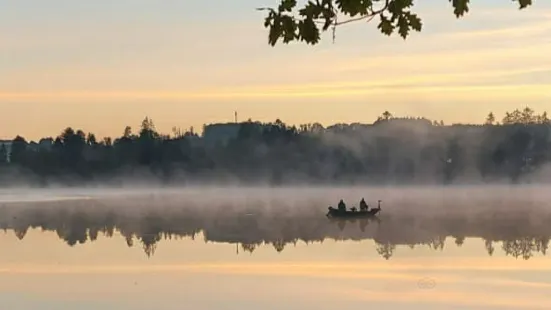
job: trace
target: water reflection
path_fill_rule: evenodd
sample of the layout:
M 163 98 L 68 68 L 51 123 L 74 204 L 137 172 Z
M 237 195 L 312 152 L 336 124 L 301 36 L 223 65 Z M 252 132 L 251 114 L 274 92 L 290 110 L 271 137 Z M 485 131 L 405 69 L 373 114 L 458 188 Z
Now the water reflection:
M 53 231 L 70 246 L 93 242 L 100 236 L 113 237 L 117 231 L 125 238 L 128 247 L 140 245 L 148 257 L 154 255 L 158 244 L 164 239 L 195 238 L 202 233 L 205 242 L 229 243 L 237 245 L 236 253 L 253 253 L 259 246 L 271 246 L 278 252 L 285 250 L 287 246 L 303 242 L 307 244 L 322 242 L 328 239 L 340 241 L 351 240 L 374 240 L 377 254 L 387 260 L 393 257 L 397 246 L 406 245 L 411 248 L 426 247 L 436 251 L 442 251 L 448 238 L 454 239 L 457 246 L 461 247 L 466 238 L 479 238 L 484 240 L 486 251 L 490 257 L 499 247 L 506 255 L 527 260 L 537 254 L 547 255 L 551 228 L 548 224 L 551 214 L 542 208 L 519 212 L 508 212 L 504 209 L 488 208 L 479 208 L 478 212 L 432 212 L 428 214 L 409 212 L 383 212 L 378 219 L 339 220 L 325 218 L 323 208 L 308 206 L 293 209 L 283 206 L 276 208 L 272 205 L 236 205 L 223 204 L 206 207 L 193 204 L 171 203 L 161 205 L 152 201 L 129 202 L 97 200 L 83 200 L 81 201 L 47 202 L 28 204 L 5 204 L 0 207 L 0 228 L 6 231 L 13 231 L 19 240 L 23 241 L 28 230 L 36 228 L 45 231 Z

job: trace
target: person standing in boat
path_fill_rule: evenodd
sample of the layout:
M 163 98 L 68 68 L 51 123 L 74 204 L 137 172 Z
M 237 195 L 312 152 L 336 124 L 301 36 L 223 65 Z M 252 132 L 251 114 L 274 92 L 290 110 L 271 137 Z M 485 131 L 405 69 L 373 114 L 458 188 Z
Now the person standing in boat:
M 368 211 L 368 207 L 369 208 L 364 198 L 362 198 L 359 205 L 360 207 L 360 211 Z
M 343 200 L 341 199 L 339 203 L 338 204 L 338 210 L 341 211 L 346 211 L 346 206 Z

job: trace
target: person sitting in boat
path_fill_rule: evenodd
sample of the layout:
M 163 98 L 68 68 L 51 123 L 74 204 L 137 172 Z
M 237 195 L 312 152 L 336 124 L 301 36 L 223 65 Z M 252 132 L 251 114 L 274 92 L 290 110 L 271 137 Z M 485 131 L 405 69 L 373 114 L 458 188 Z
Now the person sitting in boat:
M 360 205 L 360 210 L 363 211 L 368 211 L 368 207 L 369 208 L 367 204 L 364 199 L 363 197 L 362 200 L 360 202 L 359 207 Z
M 338 205 L 339 212 L 340 211 L 346 211 L 346 206 L 343 200 L 341 199 Z

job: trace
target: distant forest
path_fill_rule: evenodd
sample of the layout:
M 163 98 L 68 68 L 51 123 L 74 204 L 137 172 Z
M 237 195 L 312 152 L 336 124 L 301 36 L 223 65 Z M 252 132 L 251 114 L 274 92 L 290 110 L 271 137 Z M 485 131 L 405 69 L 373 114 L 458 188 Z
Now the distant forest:
M 546 112 L 539 114 L 527 107 L 522 110 L 508 111 L 499 122 L 491 112 L 482 124 L 473 125 L 457 124 L 449 125 L 424 118 L 399 118 L 386 111 L 372 124 L 336 124 L 326 128 L 317 123 L 290 127 L 278 119 L 274 123 L 247 122 L 205 125 L 201 136 L 191 129 L 183 132 L 174 128 L 171 135 L 159 133 L 151 119 L 145 117 L 138 132 L 134 133 L 131 127 L 126 127 L 121 137 L 98 140 L 94 134 L 68 127 L 57 137 L 44 138 L 37 142 L 29 142 L 21 136 L 0 145 L 0 186 L 81 185 L 85 183 L 109 184 L 114 186 L 131 182 L 159 182 L 165 184 L 246 184 L 267 185 L 312 184 L 445 184 L 483 182 L 550 182 L 551 171 L 551 125 Z

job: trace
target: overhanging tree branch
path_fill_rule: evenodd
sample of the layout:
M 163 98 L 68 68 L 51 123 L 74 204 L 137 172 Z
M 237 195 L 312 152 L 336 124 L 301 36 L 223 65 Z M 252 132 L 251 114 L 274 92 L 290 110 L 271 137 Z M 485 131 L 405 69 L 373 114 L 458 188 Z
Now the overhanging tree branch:
M 280 0 L 280 5 L 276 8 L 257 8 L 257 10 L 268 11 L 268 15 L 265 19 L 264 26 L 269 29 L 269 44 L 273 46 L 281 39 L 285 43 L 299 41 L 314 45 L 320 41 L 320 33 L 331 28 L 334 40 L 337 26 L 364 20 L 371 21 L 374 17 L 379 16 L 380 21 L 377 27 L 382 33 L 389 36 L 396 32 L 405 40 L 412 30 L 419 32 L 422 30 L 422 20 L 414 13 L 410 11 L 413 6 L 413 0 L 309 0 L 302 8 L 297 9 L 297 0 Z M 469 12 L 469 0 L 448 0 L 452 5 L 454 14 L 458 19 Z M 519 10 L 532 5 L 533 0 L 512 0 L 519 4 Z M 343 21 L 338 21 L 338 14 L 350 17 Z M 381 8 L 374 9 L 381 3 Z

